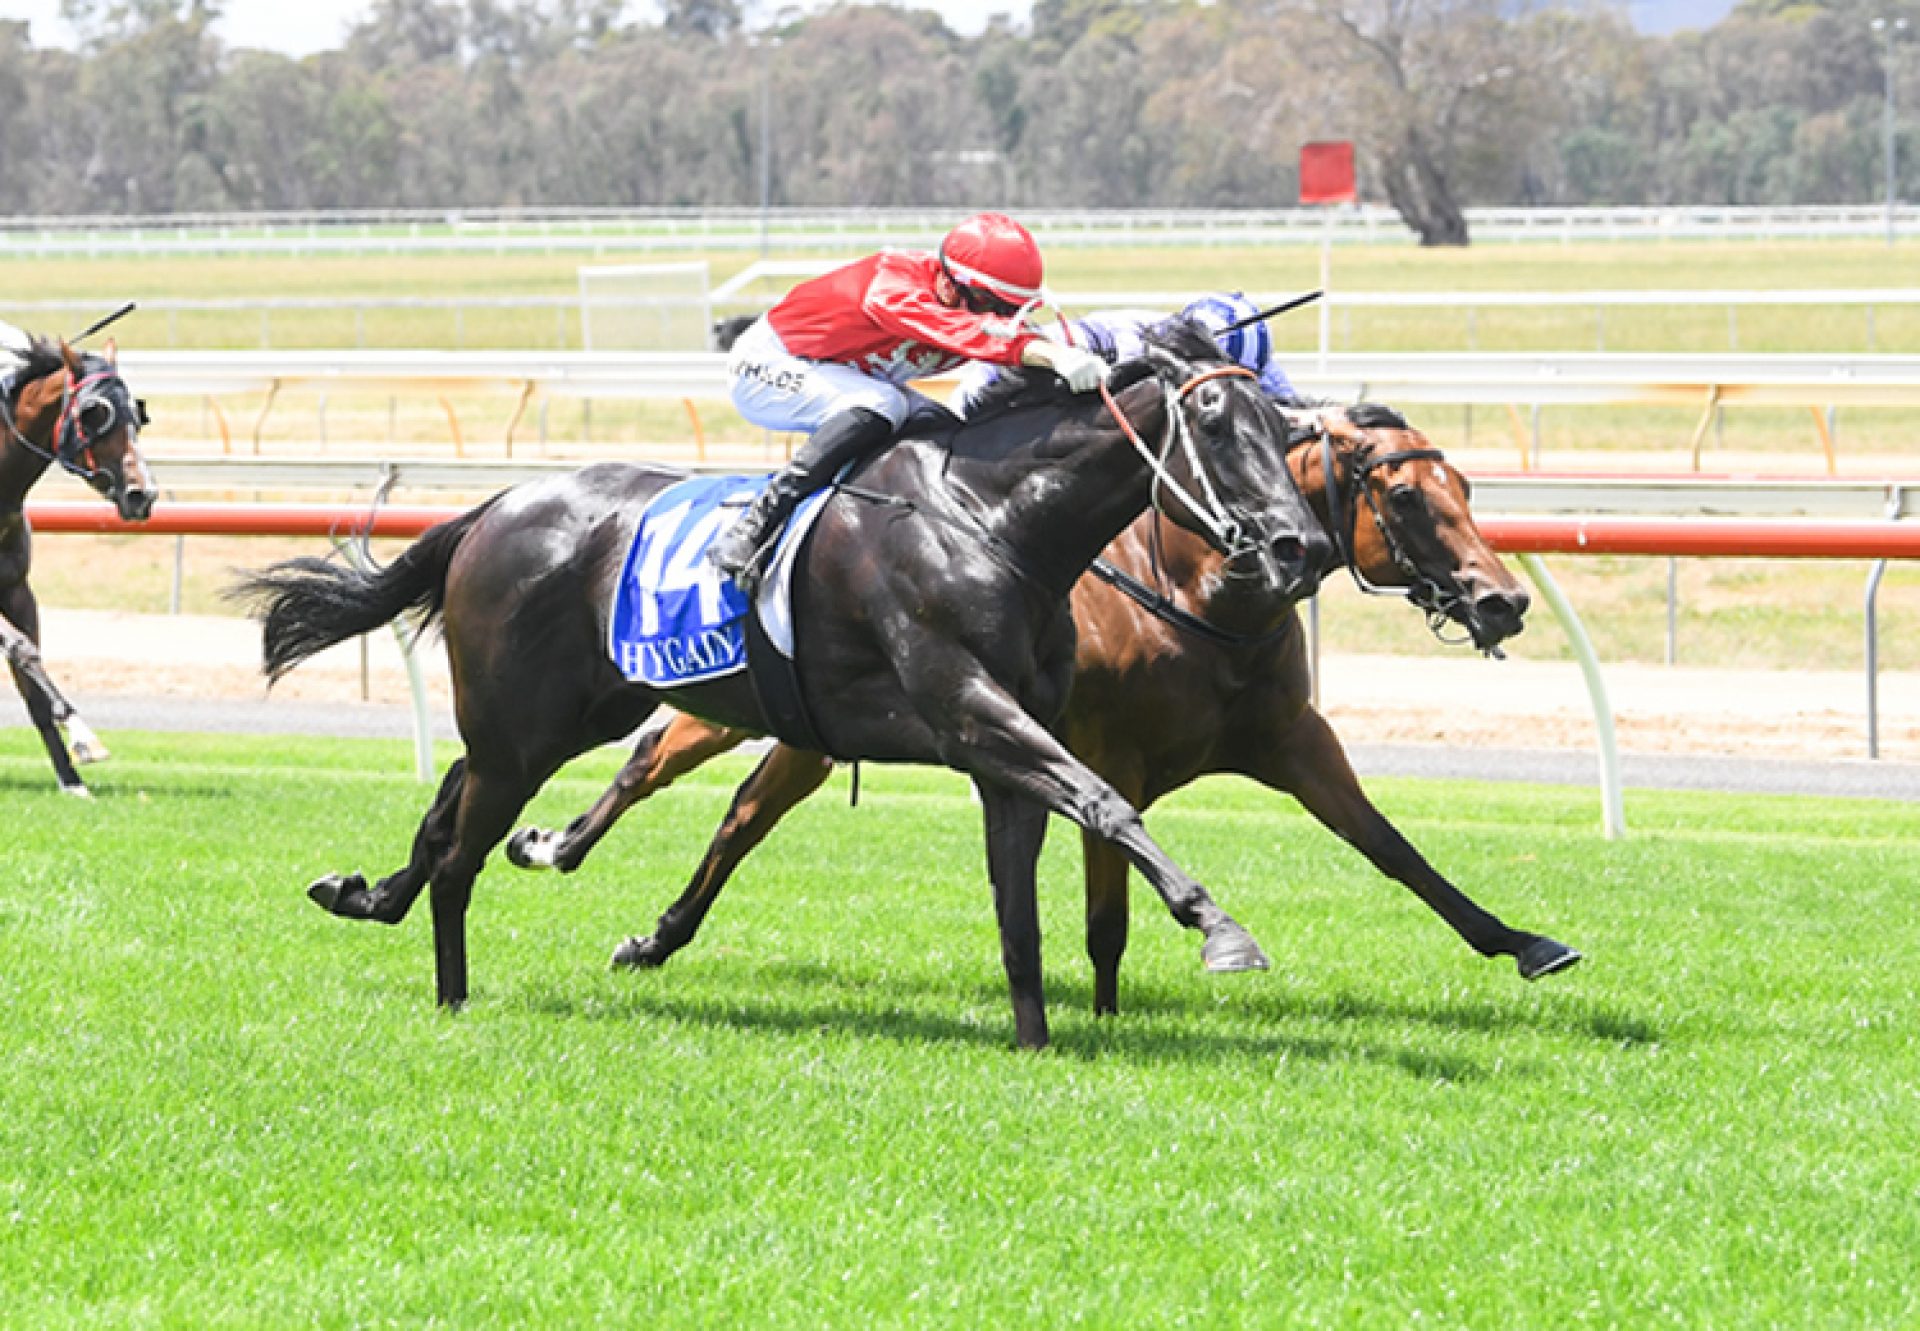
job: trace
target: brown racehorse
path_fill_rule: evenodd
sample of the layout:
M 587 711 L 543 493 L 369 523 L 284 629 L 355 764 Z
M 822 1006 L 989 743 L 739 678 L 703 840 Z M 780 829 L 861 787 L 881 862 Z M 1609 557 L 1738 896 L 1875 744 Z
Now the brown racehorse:
M 1535 978 L 1575 965 L 1581 954 L 1553 939 L 1512 929 L 1471 901 L 1427 863 L 1367 798 L 1330 726 L 1311 704 L 1308 656 L 1293 601 L 1221 578 L 1221 561 L 1201 542 L 1147 514 L 1130 525 L 1072 592 L 1079 647 L 1063 733 L 1070 749 L 1141 810 L 1205 774 L 1234 772 L 1293 795 L 1319 820 L 1432 908 L 1483 956 L 1513 955 L 1523 978 Z M 1520 631 L 1529 598 L 1481 537 L 1471 517 L 1466 479 L 1397 414 L 1376 405 L 1296 414 L 1299 433 L 1288 463 L 1361 587 L 1401 589 L 1436 622 L 1456 622 L 1487 652 Z M 687 890 L 661 917 L 652 936 L 628 939 L 614 955 L 616 965 L 657 966 L 689 942 L 735 867 L 789 810 L 821 785 L 831 760 L 782 745 L 774 747 L 742 786 Z M 573 870 L 626 809 L 749 735 L 672 713 L 647 731 L 608 792 L 561 834 L 530 828 L 515 834 L 508 855 L 521 867 Z M 1094 964 L 1096 1011 L 1117 1011 L 1119 966 L 1127 938 L 1128 863 L 1099 838 L 1084 835 L 1088 951 Z M 1153 587 L 1172 587 L 1163 605 Z
M 0 395 L 0 645 L 64 791 L 83 798 L 89 794 L 73 763 L 104 760 L 105 748 L 48 676 L 39 653 L 39 609 L 27 581 L 32 559 L 31 529 L 24 511 L 26 494 L 56 462 L 113 502 L 121 517 L 136 522 L 149 516 L 156 491 L 136 443 L 145 420 L 144 404 L 132 398 L 118 371 L 114 353 L 83 353 L 62 342 L 35 338 L 12 354 L 0 349 L 0 368 L 11 381 Z M 71 757 L 62 729 L 73 739 Z
M 911 437 L 884 451 L 824 502 L 795 591 L 796 674 L 825 749 L 853 758 L 948 765 L 972 776 L 986 813 L 988 862 L 1019 1043 L 1047 1044 L 1034 873 L 1050 811 L 1118 842 L 1182 924 L 1204 934 L 1203 962 L 1217 972 L 1265 967 L 1258 944 L 1149 838 L 1136 811 L 1065 749 L 1053 732 L 1073 677 L 1074 633 L 1068 594 L 1090 562 L 1141 512 L 1158 502 L 1174 523 L 1204 529 L 1231 585 L 1295 597 L 1316 583 L 1333 552 L 1287 469 L 1288 424 L 1242 368 L 1227 363 L 1205 331 L 1182 324 L 1155 331 L 1143 358 L 1115 369 L 1113 398 L 1066 398 L 1029 376 L 1010 375 L 1006 408 L 933 441 Z M 605 465 L 517 487 L 425 535 L 384 570 L 369 574 L 314 559 L 286 561 L 243 584 L 261 609 L 268 673 L 277 676 L 314 652 L 413 611 L 443 623 L 465 755 L 449 771 L 402 868 L 373 886 L 358 874 L 327 874 L 308 889 L 315 902 L 340 917 L 397 924 L 430 885 L 439 1000 L 450 1006 L 468 998 L 465 918 L 476 873 L 537 789 L 573 756 L 635 730 L 662 702 L 736 728 L 769 729 L 750 680 L 742 673 L 660 690 L 625 679 L 606 649 L 609 596 L 646 503 L 681 476 L 658 469 Z

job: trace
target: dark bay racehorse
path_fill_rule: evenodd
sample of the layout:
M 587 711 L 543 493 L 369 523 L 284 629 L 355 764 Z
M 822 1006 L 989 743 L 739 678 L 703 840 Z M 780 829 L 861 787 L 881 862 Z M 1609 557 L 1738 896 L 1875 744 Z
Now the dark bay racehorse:
M 828 501 L 812 535 L 804 578 L 796 579 L 797 660 L 802 693 L 827 747 L 841 757 L 949 765 L 972 776 L 986 812 L 988 860 L 1020 1045 L 1047 1043 L 1034 874 L 1049 810 L 1116 844 L 1156 887 L 1177 920 L 1204 933 L 1203 960 L 1214 971 L 1261 968 L 1267 961 L 1250 936 L 1148 837 L 1136 811 L 1051 734 L 1072 680 L 1075 635 L 1067 595 L 1086 567 L 1152 501 L 1177 525 L 1205 530 L 1226 584 L 1295 596 L 1314 583 L 1332 551 L 1286 469 L 1287 424 L 1244 371 L 1225 363 L 1205 333 L 1185 325 L 1156 338 L 1146 357 L 1116 371 L 1117 401 L 1042 394 L 986 417 L 941 444 L 909 439 L 884 452 Z M 475 874 L 534 792 L 571 757 L 635 729 L 662 701 L 731 727 L 764 732 L 769 726 L 744 675 L 661 692 L 625 680 L 605 649 L 610 594 L 643 505 L 680 476 L 654 468 L 602 466 L 515 488 L 421 538 L 387 569 L 369 575 L 313 558 L 279 564 L 243 584 L 263 616 L 267 672 L 276 677 L 312 653 L 412 610 L 443 622 L 465 755 L 450 768 L 403 869 L 370 888 L 358 874 L 319 879 L 309 893 L 335 915 L 396 923 L 430 884 L 440 1002 L 456 1006 L 468 997 L 465 918 Z
M 1268 587 L 1248 587 L 1222 577 L 1222 561 L 1203 543 L 1146 513 L 1121 534 L 1072 594 L 1079 646 L 1063 733 L 1071 750 L 1140 810 L 1207 773 L 1239 773 L 1294 796 L 1319 820 L 1432 908 L 1483 956 L 1514 956 L 1522 976 L 1532 979 L 1573 965 L 1581 954 L 1549 938 L 1513 930 L 1472 902 L 1428 864 L 1365 796 L 1332 729 L 1312 705 L 1308 658 L 1292 597 Z M 1399 415 L 1380 406 L 1297 413 L 1298 443 L 1288 457 L 1295 476 L 1363 590 L 1401 589 L 1436 625 L 1452 621 L 1488 652 L 1521 630 L 1529 599 L 1481 537 L 1471 517 L 1466 480 Z M 743 784 L 691 883 L 647 937 L 628 939 L 615 954 L 616 965 L 658 966 L 690 941 L 735 867 L 792 807 L 818 788 L 832 768 L 831 759 L 777 745 Z M 673 716 L 647 732 L 609 790 L 562 834 L 527 828 L 513 837 L 508 855 L 522 867 L 574 870 L 627 808 L 749 736 L 690 717 Z M 1094 964 L 1096 1011 L 1117 1011 L 1119 966 L 1127 938 L 1128 863 L 1097 836 L 1084 836 L 1088 950 Z
M 35 338 L 16 352 L 0 349 L 0 371 L 9 381 L 0 393 L 0 647 L 54 766 L 61 790 L 83 797 L 89 794 L 74 764 L 104 760 L 108 752 L 48 676 L 39 653 L 39 609 L 27 581 L 32 559 L 31 530 L 24 511 L 26 494 L 55 462 L 113 501 L 122 519 L 143 521 L 150 513 L 156 491 L 137 446 L 138 430 L 146 423 L 144 404 L 133 399 L 119 374 L 114 353 L 83 353 L 62 342 Z M 71 757 L 61 730 L 72 738 Z

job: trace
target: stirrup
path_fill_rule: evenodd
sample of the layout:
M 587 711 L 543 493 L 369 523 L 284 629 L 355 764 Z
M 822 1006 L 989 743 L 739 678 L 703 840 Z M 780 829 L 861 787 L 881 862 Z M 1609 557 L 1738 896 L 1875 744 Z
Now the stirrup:
M 720 557 L 722 553 L 719 543 L 709 547 L 706 553 L 710 563 L 723 574 L 731 579 L 750 603 L 755 600 L 759 588 L 765 577 L 768 565 L 778 540 L 777 530 L 772 536 L 751 548 L 744 559 L 724 560 Z
M 763 551 L 756 551 L 754 557 L 738 571 L 730 575 L 736 586 L 750 604 L 755 602 L 766 574 L 766 560 Z

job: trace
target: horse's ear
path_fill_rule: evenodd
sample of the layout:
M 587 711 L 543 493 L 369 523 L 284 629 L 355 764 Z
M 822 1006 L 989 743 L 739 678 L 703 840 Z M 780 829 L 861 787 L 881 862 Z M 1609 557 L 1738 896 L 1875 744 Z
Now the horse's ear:
M 1110 373 L 1107 381 L 1109 390 L 1117 394 L 1139 382 L 1155 375 L 1157 366 L 1150 353 L 1120 362 Z
M 117 339 L 109 338 L 104 345 L 103 354 L 110 365 L 117 367 Z
M 62 359 L 71 375 L 78 376 L 83 373 L 81 359 L 81 353 L 71 346 L 64 338 L 59 343 L 59 349 Z

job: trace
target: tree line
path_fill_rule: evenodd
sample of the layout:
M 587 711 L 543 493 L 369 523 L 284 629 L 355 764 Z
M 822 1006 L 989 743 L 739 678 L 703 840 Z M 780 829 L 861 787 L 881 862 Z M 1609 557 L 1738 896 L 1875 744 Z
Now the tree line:
M 1392 203 L 1427 243 L 1465 243 L 1465 205 L 1853 203 L 1882 197 L 1882 116 L 1887 80 L 1906 70 L 1910 104 L 1920 96 L 1920 0 L 1746 0 L 1713 28 L 1661 38 L 1635 32 L 1617 4 L 1488 0 L 1036 0 L 1029 24 L 958 36 L 930 11 L 854 5 L 745 23 L 737 0 L 674 0 L 639 18 L 620 0 L 380 0 L 338 48 L 301 59 L 225 46 L 214 31 L 221 0 L 63 0 L 82 41 L 77 51 L 33 45 L 25 23 L 0 21 L 0 199 L 11 214 L 525 205 L 753 205 L 808 205 L 1277 207 L 1296 201 L 1299 145 L 1334 137 L 1358 142 L 1362 197 Z M 1899 120 L 1901 188 L 1910 198 L 1920 175 L 1920 114 Z M 1873 17 L 1909 20 L 1891 45 Z

